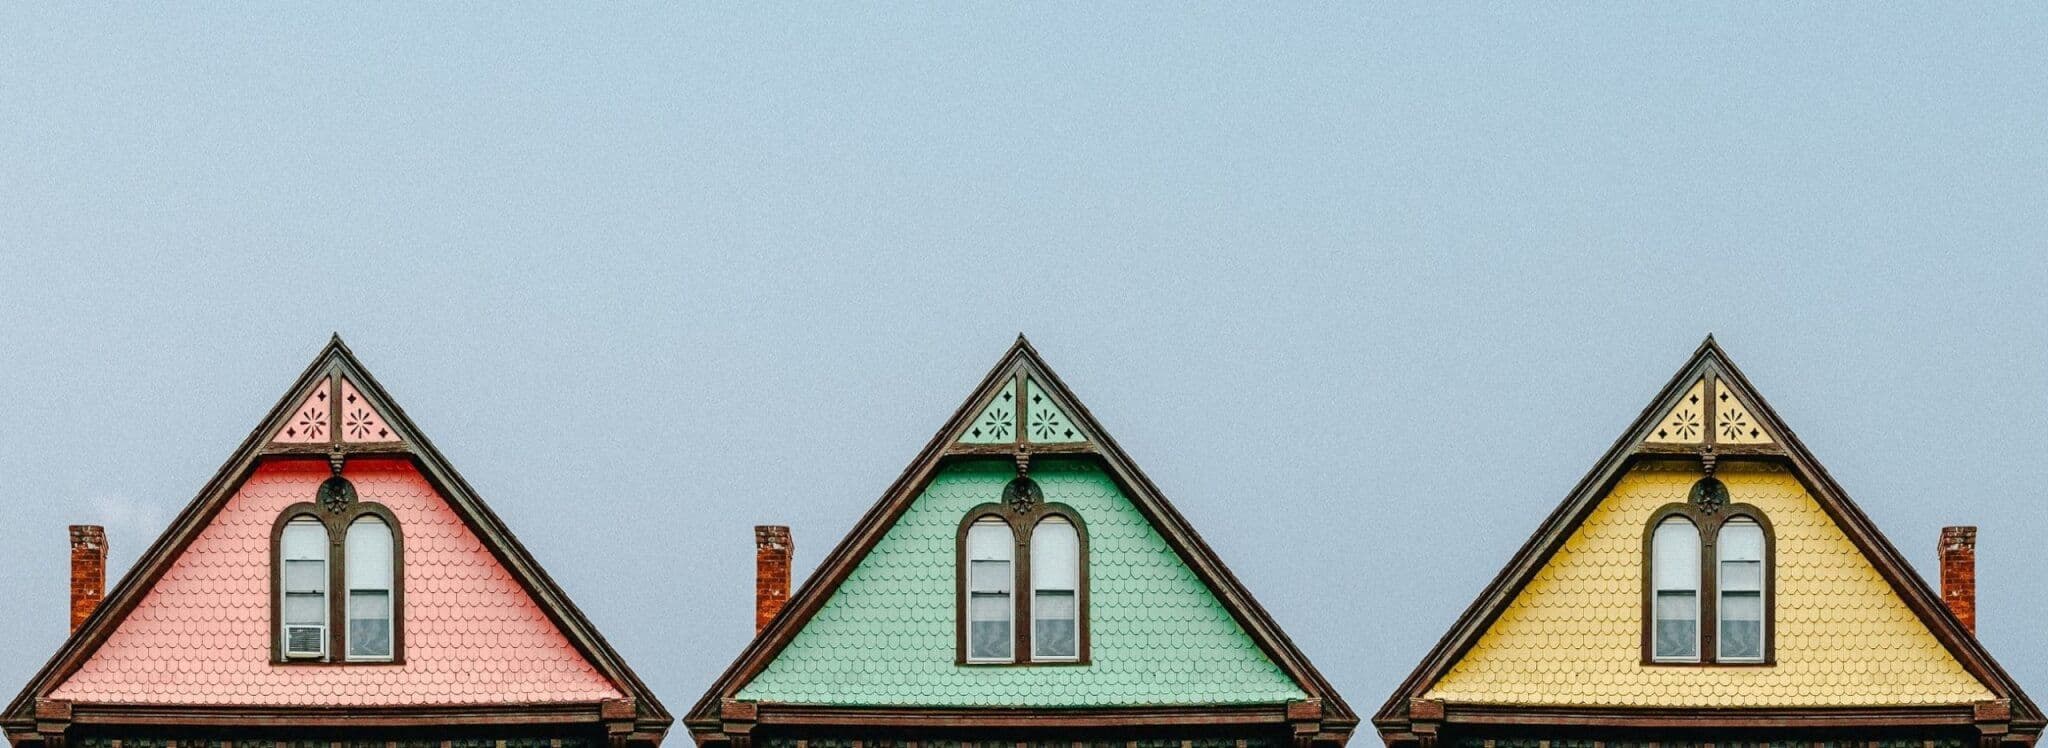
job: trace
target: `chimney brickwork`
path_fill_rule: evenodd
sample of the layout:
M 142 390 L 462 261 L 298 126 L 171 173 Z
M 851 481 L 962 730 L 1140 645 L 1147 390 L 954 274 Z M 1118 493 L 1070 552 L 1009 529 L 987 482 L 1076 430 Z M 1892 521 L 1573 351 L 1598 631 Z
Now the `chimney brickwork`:
M 793 552 L 793 543 L 789 527 L 784 526 L 755 526 L 757 553 L 756 616 L 756 634 L 764 629 L 782 609 L 790 595 L 791 579 L 790 563 Z
M 1942 529 L 1940 544 L 1940 582 L 1943 601 L 1968 631 L 1974 634 L 1976 629 L 1975 558 L 1977 528 L 1973 526 L 1953 526 Z
M 75 631 L 96 609 L 102 600 L 105 589 L 105 568 L 107 548 L 104 530 L 101 526 L 87 525 L 74 525 L 69 527 L 71 572 L 70 593 L 70 630 Z

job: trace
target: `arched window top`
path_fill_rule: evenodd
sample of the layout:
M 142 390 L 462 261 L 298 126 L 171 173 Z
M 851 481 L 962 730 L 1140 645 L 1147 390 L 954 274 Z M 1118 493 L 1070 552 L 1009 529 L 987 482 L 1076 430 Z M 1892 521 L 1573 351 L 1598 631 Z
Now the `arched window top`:
M 1046 501 L 1042 490 L 1030 477 L 1020 476 L 1009 483 L 995 500 L 972 508 L 962 520 L 959 542 L 959 663 L 964 664 L 1086 664 L 1087 658 L 1087 534 L 1079 514 L 1069 507 Z
M 1772 527 L 1766 515 L 1755 506 L 1737 502 L 1724 482 L 1708 476 L 1696 482 L 1684 502 L 1667 505 L 1653 514 L 1645 536 L 1643 636 L 1644 664 L 1675 664 L 1766 665 L 1772 663 L 1773 612 L 1771 576 L 1773 572 Z
M 361 501 L 352 483 L 338 474 L 325 480 L 307 501 L 291 505 L 281 513 L 273 533 L 273 663 L 281 664 L 304 662 L 402 662 L 403 537 L 394 514 L 380 503 Z

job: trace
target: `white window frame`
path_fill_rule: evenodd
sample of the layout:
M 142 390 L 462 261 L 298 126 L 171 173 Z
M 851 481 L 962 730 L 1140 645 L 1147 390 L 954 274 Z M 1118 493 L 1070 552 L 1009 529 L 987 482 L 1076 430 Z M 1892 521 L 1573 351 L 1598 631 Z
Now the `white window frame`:
M 1672 516 L 1661 520 L 1652 530 L 1650 564 L 1646 571 L 1651 577 L 1651 597 L 1647 613 L 1651 620 L 1649 642 L 1651 661 L 1661 663 L 1698 663 L 1703 661 L 1704 655 L 1701 639 L 1703 635 L 1701 573 L 1699 565 L 1701 550 L 1700 532 L 1697 525 L 1688 518 L 1681 516 Z M 1662 638 L 1660 625 L 1663 621 L 1661 599 L 1665 591 L 1692 593 L 1692 617 L 1694 632 L 1691 655 L 1665 655 L 1657 650 Z M 1660 571 L 1664 558 L 1663 547 L 1674 538 L 1686 544 L 1691 551 L 1690 574 L 1675 574 L 1678 581 L 1689 586 L 1667 587 L 1659 584 Z M 1670 528 L 1674 531 L 1666 535 L 1666 528 Z
M 322 659 L 326 657 L 331 622 L 331 545 L 325 524 L 315 517 L 300 515 L 288 520 L 280 540 L 279 565 L 279 630 L 280 642 L 278 650 L 286 660 Z M 287 602 L 293 597 L 289 569 L 292 561 L 319 561 L 319 599 L 320 621 L 318 625 L 317 650 L 292 650 L 291 630 L 311 625 L 291 622 Z M 295 549 L 295 537 L 309 546 Z M 317 556 L 300 554 L 311 549 L 317 549 Z
M 396 594 L 398 565 L 396 550 L 395 528 L 376 514 L 364 514 L 351 521 L 344 539 L 344 609 L 343 633 L 344 643 L 343 660 L 351 662 L 387 662 L 395 660 L 397 628 Z M 355 653 L 351 625 L 354 618 L 355 594 L 358 590 L 384 593 L 384 620 L 387 626 L 386 639 L 387 652 L 376 655 L 359 655 Z M 359 586 L 357 575 L 359 559 L 365 557 L 381 557 L 385 565 L 383 587 Z M 376 549 L 363 548 L 355 545 L 356 531 L 368 525 L 384 533 L 384 545 L 380 552 L 369 552 Z
M 1075 662 L 1080 659 L 1081 645 L 1082 603 L 1080 587 L 1081 557 L 1079 528 L 1065 516 L 1051 514 L 1039 520 L 1032 530 L 1030 548 L 1031 599 L 1031 660 L 1035 662 Z M 1073 609 L 1071 615 L 1073 652 L 1069 655 L 1041 655 L 1038 650 L 1040 626 L 1037 605 L 1040 591 L 1065 592 L 1071 597 Z M 1067 569 L 1072 575 L 1066 580 L 1046 580 L 1041 572 L 1046 566 L 1040 561 L 1052 552 L 1067 553 Z M 1045 532 L 1049 524 L 1055 524 L 1064 528 L 1065 538 L 1070 544 L 1067 548 L 1055 549 L 1041 545 L 1041 539 L 1051 537 Z M 1064 582 L 1064 586 L 1049 586 L 1054 582 Z
M 965 566 L 959 572 L 965 576 L 964 585 L 966 591 L 964 616 L 966 624 L 963 658 L 968 663 L 1012 663 L 1017 661 L 1016 642 L 1016 596 L 1018 592 L 1015 583 L 1017 558 L 1015 531 L 1007 522 L 998 517 L 988 516 L 976 520 L 970 525 L 966 540 Z M 999 596 L 1004 600 L 1005 635 L 1003 640 L 1007 646 L 1005 654 L 992 656 L 977 656 L 974 647 L 976 622 L 974 601 L 978 596 Z M 976 561 L 1002 561 L 1005 567 L 1000 577 L 1002 593 L 977 591 L 974 570 Z M 977 543 L 977 534 L 984 539 Z
M 1767 567 L 1768 549 L 1768 534 L 1757 520 L 1746 515 L 1728 518 L 1717 530 L 1715 569 L 1717 605 L 1716 661 L 1723 663 L 1750 664 L 1765 662 L 1765 653 L 1770 651 L 1768 618 L 1771 612 L 1768 605 L 1770 580 Z M 1759 613 L 1757 655 L 1739 657 L 1726 654 L 1726 616 L 1728 593 L 1726 564 L 1732 562 L 1719 556 L 1726 547 L 1724 540 L 1730 527 L 1744 527 L 1756 534 L 1757 543 L 1756 558 L 1733 560 L 1738 563 L 1755 563 L 1758 573 L 1758 585 L 1755 591 Z

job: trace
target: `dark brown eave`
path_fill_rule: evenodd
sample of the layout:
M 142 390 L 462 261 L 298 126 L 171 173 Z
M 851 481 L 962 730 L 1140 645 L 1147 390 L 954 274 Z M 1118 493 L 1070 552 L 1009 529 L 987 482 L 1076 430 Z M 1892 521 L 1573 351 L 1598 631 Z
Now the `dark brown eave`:
M 1135 725 L 1283 725 L 1291 723 L 1288 704 L 1103 707 L 945 707 L 845 706 L 761 702 L 752 704 L 754 724 L 764 726 L 843 727 L 879 727 L 913 729 L 1004 728 L 1123 728 Z
M 0 714 L 0 721 L 12 726 L 35 721 L 38 703 L 90 658 L 248 478 L 260 460 L 323 458 L 336 449 L 350 456 L 407 457 L 451 504 L 455 511 L 593 666 L 629 697 L 639 729 L 655 730 L 655 741 L 673 720 L 669 713 L 538 564 L 506 526 L 415 425 L 336 334 L 226 462 L 105 597 L 102 603 L 69 637 Z M 298 398 L 318 379 L 338 370 L 386 413 L 401 442 L 312 448 L 287 445 L 265 446 L 265 441 L 288 417 Z
M 1008 456 L 1017 450 L 952 443 L 988 397 L 1015 372 L 1028 370 L 1092 440 L 1085 445 L 1033 445 L 1032 454 L 1086 456 L 1098 460 L 1146 518 L 1214 593 L 1266 655 L 1295 681 L 1322 710 L 1322 723 L 1348 736 L 1358 717 L 1157 488 L 1136 466 L 1055 373 L 1047 367 L 1029 342 L 1022 335 L 884 493 L 830 552 L 768 627 L 757 635 L 690 710 L 686 723 L 701 740 L 720 727 L 721 706 L 763 670 L 825 603 L 830 594 L 903 514 L 939 469 L 951 459 Z M 890 709 L 894 707 L 847 707 L 862 710 Z
M 1710 371 L 1733 382 L 1753 414 L 1777 440 L 1779 447 L 1730 446 L 1716 452 L 1723 460 L 1766 460 L 1786 465 L 1818 503 L 1876 567 L 1889 585 L 1964 668 L 2010 707 L 2010 724 L 2013 732 L 2039 733 L 2042 713 L 1875 526 L 1854 503 L 1709 335 L 1690 358 L 1523 545 L 1390 697 L 1372 719 L 1384 737 L 1407 734 L 1411 727 L 1409 709 L 1471 648 L 1616 483 L 1640 459 L 1698 458 L 1699 449 L 1642 444 L 1644 437 L 1669 406 L 1677 401 L 1697 378 Z M 1510 712 L 1525 707 L 1499 707 Z
M 1973 704 L 1875 707 L 1783 708 L 1606 708 L 1510 706 L 1475 704 L 1447 704 L 1443 725 L 1552 726 L 1627 728 L 1850 728 L 1878 725 L 1895 727 L 1932 726 L 1971 726 L 1976 724 L 1977 710 Z
M 555 725 L 600 724 L 606 721 L 603 701 L 513 704 L 445 705 L 305 705 L 283 706 L 106 703 L 77 703 L 70 705 L 70 724 L 80 725 L 184 726 L 207 727 L 263 727 L 284 725 L 314 727 L 397 727 L 454 725 Z

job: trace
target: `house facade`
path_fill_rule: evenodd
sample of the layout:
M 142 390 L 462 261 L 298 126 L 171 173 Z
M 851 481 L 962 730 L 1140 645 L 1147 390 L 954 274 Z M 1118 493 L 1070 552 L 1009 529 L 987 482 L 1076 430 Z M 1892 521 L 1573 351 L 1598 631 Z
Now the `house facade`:
M 1350 709 L 1022 337 L 911 464 L 795 594 L 787 593 L 790 541 L 785 528 L 757 529 L 758 634 L 684 719 L 698 745 L 725 748 L 952 748 L 964 745 L 1252 748 L 1340 746 L 1358 721 Z
M 5 710 L 0 725 L 17 748 L 653 748 L 671 722 L 662 706 L 338 338 L 332 340 L 224 466 L 117 584 L 103 595 L 106 537 L 97 527 L 73 527 L 72 635 Z
M 1974 637 L 1974 528 L 1949 528 L 1941 538 L 1944 591 L 1931 590 L 1768 405 L 1710 337 L 1521 549 L 1373 718 L 1382 739 L 1393 748 L 1653 748 L 1767 745 L 1824 748 L 1988 748 L 2033 744 L 2043 725 L 2042 714 Z

